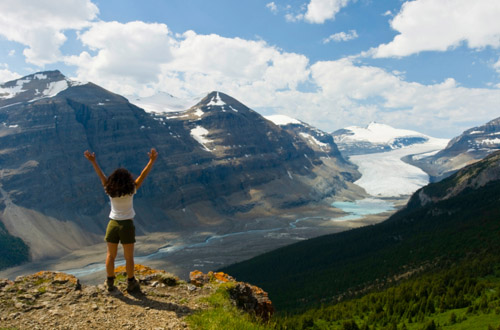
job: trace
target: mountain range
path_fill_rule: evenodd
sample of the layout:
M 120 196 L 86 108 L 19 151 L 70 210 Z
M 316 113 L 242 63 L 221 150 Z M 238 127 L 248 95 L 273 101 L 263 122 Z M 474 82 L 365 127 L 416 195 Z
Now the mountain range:
M 126 167 L 137 176 L 148 161 L 147 152 L 153 146 L 160 153 L 154 169 L 136 196 L 134 205 L 138 215 L 135 220 L 138 235 L 156 231 L 191 231 L 204 228 L 224 230 L 245 227 L 246 219 L 282 212 L 346 193 L 360 196 L 364 193 L 351 182 L 360 176 L 355 167 L 341 156 L 332 141 L 328 150 L 317 149 L 309 137 L 276 125 L 228 95 L 212 91 L 191 108 L 182 111 L 148 112 L 119 95 L 110 92 L 92 83 L 73 82 L 56 70 L 31 75 L 0 85 L 0 219 L 9 234 L 20 238 L 30 247 L 30 257 L 34 260 L 59 256 L 75 249 L 101 241 L 109 210 L 107 199 L 92 168 L 83 157 L 84 150 L 94 151 L 103 170 L 108 174 L 118 167 Z

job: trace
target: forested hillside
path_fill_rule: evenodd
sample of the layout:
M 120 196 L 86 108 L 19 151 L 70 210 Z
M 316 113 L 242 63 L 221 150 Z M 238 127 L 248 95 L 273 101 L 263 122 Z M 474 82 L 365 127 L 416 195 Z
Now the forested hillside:
M 226 267 L 224 271 L 239 279 L 257 284 L 267 290 L 278 311 L 299 312 L 314 307 L 336 303 L 340 299 L 344 299 L 394 284 L 397 279 L 448 269 L 449 265 L 462 262 L 469 256 L 481 256 L 480 261 L 496 254 L 500 247 L 500 185 L 498 174 L 500 154 L 495 154 L 481 162 L 466 168 L 440 183 L 431 184 L 416 193 L 407 207 L 382 223 L 375 225 L 301 242 L 257 257 L 245 262 Z
M 1 221 L 0 224 L 0 269 L 2 269 L 20 264 L 29 260 L 29 247 L 20 239 L 16 237 L 9 235 L 5 227 Z

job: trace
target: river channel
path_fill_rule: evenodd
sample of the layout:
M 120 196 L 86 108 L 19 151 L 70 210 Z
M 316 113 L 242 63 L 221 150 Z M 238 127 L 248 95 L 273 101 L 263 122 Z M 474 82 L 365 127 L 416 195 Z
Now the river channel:
M 149 254 L 135 257 L 135 263 L 149 265 L 156 268 L 166 269 L 182 277 L 187 277 L 189 270 L 198 269 L 203 271 L 214 270 L 228 264 L 247 259 L 255 255 L 302 240 L 325 234 L 333 233 L 354 227 L 353 222 L 362 220 L 374 215 L 383 214 L 396 210 L 393 202 L 381 199 L 369 198 L 352 202 L 334 202 L 332 206 L 345 212 L 347 214 L 336 218 L 321 216 L 302 217 L 286 222 L 275 221 L 275 226 L 262 229 L 251 229 L 223 234 L 201 235 L 177 239 Z M 97 274 L 104 273 L 105 263 L 92 263 L 83 267 L 61 270 L 79 278 L 86 282 L 94 283 Z M 123 259 L 118 259 L 115 263 L 116 267 L 125 263 Z

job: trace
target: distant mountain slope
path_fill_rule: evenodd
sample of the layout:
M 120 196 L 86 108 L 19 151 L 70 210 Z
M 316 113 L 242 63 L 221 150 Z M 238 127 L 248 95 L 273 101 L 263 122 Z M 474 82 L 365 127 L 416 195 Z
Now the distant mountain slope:
M 35 259 L 58 256 L 77 248 L 101 241 L 109 209 L 109 203 L 90 164 L 82 156 L 86 149 L 94 151 L 104 172 L 108 174 L 121 165 L 137 176 L 148 161 L 147 152 L 152 146 L 159 151 L 159 157 L 152 172 L 137 195 L 134 204 L 138 215 L 135 222 L 138 234 L 160 231 L 196 230 L 202 228 L 231 228 L 235 230 L 245 226 L 245 219 L 272 214 L 298 206 L 320 202 L 324 199 L 355 188 L 349 180 L 358 175 L 353 166 L 341 158 L 320 156 L 300 138 L 275 125 L 228 95 L 217 92 L 209 93 L 196 105 L 186 110 L 174 112 L 147 112 L 120 96 L 91 83 L 82 84 L 68 79 L 57 70 L 35 74 L 0 85 L 0 186 L 0 218 L 8 232 L 23 239 L 30 247 L 31 256 Z
M 464 132 L 450 141 L 447 147 L 438 153 L 427 157 L 409 157 L 406 161 L 421 168 L 429 174 L 434 182 L 446 177 L 463 167 L 478 161 L 496 151 L 500 150 L 500 117 L 483 125 L 469 129 Z
M 376 153 L 389 151 L 417 144 L 429 142 L 436 139 L 415 131 L 394 128 L 388 125 L 372 122 L 366 127 L 361 127 L 353 126 L 338 130 L 331 134 L 343 155 L 347 156 L 363 154 Z
M 301 310 L 335 301 L 339 297 L 375 285 L 380 285 L 422 270 L 445 265 L 448 261 L 457 261 L 475 253 L 498 251 L 500 244 L 498 237 L 500 230 L 500 204 L 497 199 L 500 194 L 500 153 L 495 153 L 484 160 L 463 169 L 441 182 L 430 184 L 415 193 L 406 207 L 382 223 L 301 242 L 270 252 L 247 261 L 224 268 L 224 271 L 239 279 L 257 284 L 266 290 L 279 310 Z
M 264 117 L 281 127 L 296 138 L 297 141 L 300 141 L 315 152 L 315 156 L 321 158 L 327 158 L 336 162 L 340 168 L 344 167 L 349 168 L 353 165 L 344 159 L 338 147 L 331 135 L 296 119 L 283 115 L 272 115 Z M 353 172 L 351 171 L 347 171 L 342 173 L 349 181 L 359 179 L 360 176 L 356 172 L 354 177 L 352 176 Z

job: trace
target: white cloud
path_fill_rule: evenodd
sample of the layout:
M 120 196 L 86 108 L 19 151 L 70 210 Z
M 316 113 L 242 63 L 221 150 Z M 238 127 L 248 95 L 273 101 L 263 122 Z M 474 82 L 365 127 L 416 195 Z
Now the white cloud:
M 383 44 L 372 50 L 373 57 L 397 57 L 406 56 L 424 51 L 445 51 L 465 43 L 470 48 L 479 49 L 489 46 L 496 48 L 500 47 L 500 2 L 488 0 L 442 0 L 438 1 L 432 0 L 415 0 L 404 3 L 400 11 L 391 22 L 391 27 L 400 33 L 390 42 Z
M 98 8 L 89 0 L 69 0 L 65 1 L 51 0 L 26 0 L 20 5 L 13 5 L 8 1 L 0 1 L 0 34 L 9 40 L 28 46 L 23 52 L 27 62 L 35 65 L 40 66 L 58 61 L 61 57 L 60 48 L 67 39 L 64 34 L 64 30 L 73 29 L 79 30 L 88 25 L 89 21 L 94 19 L 98 13 Z
M 171 48 L 175 41 L 170 35 L 166 24 L 148 23 L 136 21 L 124 24 L 117 22 L 100 22 L 92 24 L 89 30 L 79 35 L 79 38 L 85 46 L 96 52 L 96 56 L 84 51 L 79 56 L 72 56 L 65 59 L 66 63 L 77 66 L 77 79 L 85 81 L 91 81 L 120 93 L 128 94 L 133 91 L 145 88 L 158 81 L 158 75 L 161 70 L 161 65 L 171 60 Z
M 239 38 L 227 38 L 215 34 L 203 35 L 188 31 L 179 36 L 173 36 L 166 25 L 140 22 L 132 22 L 125 24 L 114 22 L 99 22 L 92 25 L 88 31 L 81 33 L 79 40 L 92 51 L 68 58 L 66 62 L 77 66 L 78 79 L 91 81 L 120 94 L 139 94 L 146 96 L 158 91 L 164 91 L 180 97 L 188 97 L 218 90 L 233 96 L 249 106 L 266 114 L 279 113 L 289 115 L 328 131 L 351 125 L 361 125 L 373 120 L 399 127 L 413 129 L 437 136 L 454 136 L 472 125 L 484 122 L 500 116 L 500 89 L 473 89 L 461 87 L 452 78 L 437 84 L 427 85 L 406 81 L 403 75 L 397 72 L 388 72 L 380 68 L 357 64 L 351 59 L 310 63 L 306 56 L 294 53 L 287 53 L 260 40 L 247 40 Z M 304 92 L 300 86 L 308 85 L 308 92 Z
M 373 120 L 399 127 L 404 123 L 406 127 L 438 136 L 451 136 L 459 134 L 473 123 L 483 123 L 500 116 L 500 110 L 496 105 L 500 100 L 500 90 L 491 89 L 467 88 L 459 86 L 456 81 L 450 78 L 438 84 L 426 85 L 406 81 L 400 76 L 375 67 L 355 65 L 351 60 L 343 59 L 336 61 L 330 61 L 318 62 L 311 66 L 312 76 L 321 89 L 320 95 L 341 115 L 340 121 L 345 122 L 339 127 L 366 122 Z M 327 118 L 333 126 L 334 120 L 340 119 L 332 114 Z
M 297 22 L 303 19 L 304 18 L 304 14 L 297 14 L 287 13 L 285 16 L 285 20 L 288 22 Z
M 330 42 L 333 41 L 337 42 L 346 41 L 352 40 L 358 38 L 358 34 L 355 30 L 351 30 L 347 32 L 348 33 L 341 31 L 343 32 L 336 33 L 331 35 L 327 38 L 324 39 L 323 42 L 325 44 Z
M 15 55 L 16 51 L 13 49 L 14 50 L 10 50 L 8 54 L 9 57 L 11 57 Z
M 340 11 L 340 9 L 346 6 L 350 0 L 311 0 L 307 7 L 307 11 L 303 17 L 307 22 L 321 24 L 330 19 L 334 19 L 336 14 Z
M 0 84 L 13 80 L 17 79 L 21 77 L 22 76 L 17 73 L 13 72 L 8 69 L 8 65 L 4 64 L 0 64 Z
M 243 95 L 244 90 L 252 94 L 256 92 L 267 94 L 280 89 L 295 89 L 299 83 L 307 80 L 309 76 L 308 65 L 308 59 L 302 55 L 283 52 L 261 41 L 246 40 L 238 38 L 225 38 L 218 35 L 199 35 L 192 31 L 188 31 L 178 43 L 172 48 L 173 60 L 163 66 L 163 79 L 162 86 L 169 86 L 181 94 L 196 94 L 216 89 L 232 93 L 237 97 Z
M 494 69 L 499 73 L 500 73 L 500 57 L 497 62 L 493 65 Z
M 243 95 L 242 90 L 249 90 L 251 94 L 257 91 L 271 96 L 274 91 L 282 89 L 296 89 L 300 83 L 309 80 L 308 58 L 298 54 L 284 52 L 268 45 L 263 41 L 246 40 L 238 38 L 225 38 L 218 35 L 199 35 L 192 31 L 188 31 L 178 38 L 170 34 L 166 25 L 140 22 L 132 22 L 125 24 L 114 22 L 100 22 L 92 25 L 90 29 L 79 36 L 84 45 L 95 51 L 95 56 L 87 52 L 66 58 L 66 63 L 77 66 L 77 80 L 92 81 L 117 93 L 148 95 L 156 91 L 165 91 L 178 96 L 190 96 L 214 90 L 221 90 L 231 94 Z
M 272 13 L 276 14 L 278 11 L 277 5 L 273 2 L 271 2 L 266 4 L 266 8 L 268 8 Z

